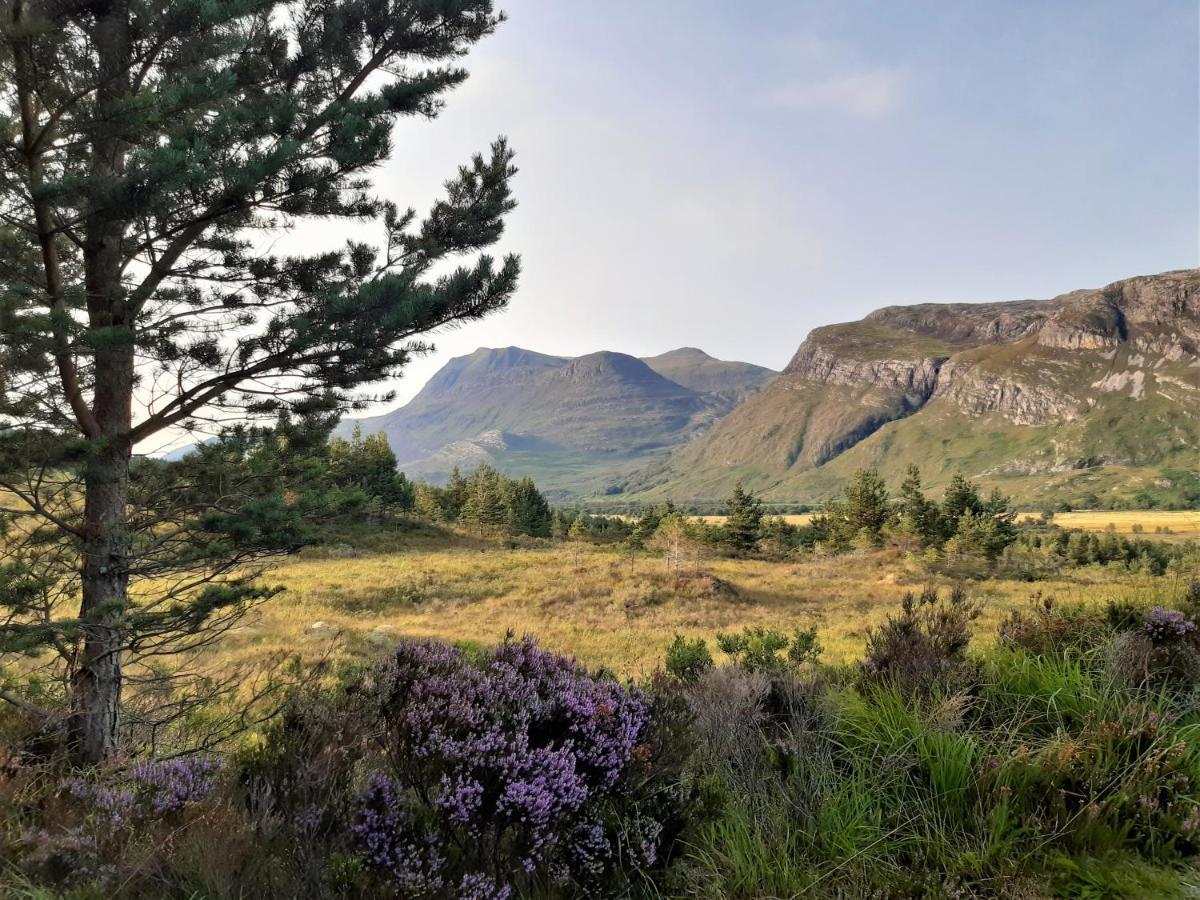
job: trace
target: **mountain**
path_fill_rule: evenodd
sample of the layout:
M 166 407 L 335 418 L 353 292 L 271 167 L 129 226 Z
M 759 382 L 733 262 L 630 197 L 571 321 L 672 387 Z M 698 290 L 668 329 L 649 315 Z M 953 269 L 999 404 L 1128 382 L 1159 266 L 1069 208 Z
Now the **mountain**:
M 760 390 L 778 374 L 774 370 L 748 363 L 717 360 L 698 348 L 684 347 L 653 357 L 643 357 L 642 361 L 659 374 L 675 382 L 698 392 L 722 395 L 737 403 Z
M 1025 504 L 1172 501 L 1200 499 L 1200 269 L 1126 279 L 1097 290 L 1082 290 L 1045 300 L 884 307 L 856 322 L 818 328 L 811 332 L 782 374 L 700 437 L 625 483 L 628 494 L 701 500 L 724 497 L 738 479 L 771 499 L 810 503 L 829 495 L 856 468 L 874 464 L 894 483 L 915 462 L 934 488 L 958 472 L 998 485 Z
M 511 475 L 532 475 L 544 488 L 565 493 L 604 493 L 610 485 L 662 456 L 668 449 L 691 440 L 776 373 L 743 363 L 726 363 L 689 348 L 644 361 L 622 353 L 603 351 L 575 358 L 557 357 L 509 346 L 502 349 L 483 348 L 447 363 L 407 405 L 384 415 L 342 423 L 342 433 L 359 424 L 367 433 L 382 431 L 407 474 L 439 480 L 456 464 L 466 469 L 488 461 Z

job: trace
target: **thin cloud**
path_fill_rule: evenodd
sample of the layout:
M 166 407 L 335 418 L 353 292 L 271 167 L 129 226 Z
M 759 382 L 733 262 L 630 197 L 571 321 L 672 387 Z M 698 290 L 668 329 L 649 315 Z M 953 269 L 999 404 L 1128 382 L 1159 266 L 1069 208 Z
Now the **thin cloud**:
M 765 94 L 763 100 L 768 105 L 785 109 L 830 111 L 864 119 L 880 119 L 899 109 L 905 98 L 905 73 L 897 69 L 878 68 L 829 78 L 791 82 L 781 85 Z

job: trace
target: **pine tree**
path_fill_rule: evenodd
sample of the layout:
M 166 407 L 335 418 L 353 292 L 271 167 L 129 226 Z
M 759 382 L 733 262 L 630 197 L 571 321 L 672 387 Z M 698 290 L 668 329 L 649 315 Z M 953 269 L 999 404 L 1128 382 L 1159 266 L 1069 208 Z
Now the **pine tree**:
M 135 661 L 145 635 L 177 634 L 184 646 L 216 615 L 253 601 L 254 591 L 224 593 L 220 612 L 205 581 L 213 569 L 162 531 L 178 521 L 189 534 L 210 512 L 205 508 L 143 507 L 132 452 L 176 430 L 290 411 L 297 421 L 362 404 L 364 387 L 396 376 L 413 355 L 429 349 L 420 337 L 441 326 L 485 316 L 505 305 L 517 284 L 518 261 L 482 255 L 454 270 L 446 262 L 495 243 L 511 206 L 512 155 L 503 139 L 461 169 L 424 219 L 375 195 L 368 175 L 390 152 L 397 117 L 432 117 L 467 73 L 452 63 L 500 22 L 489 0 L 264 0 L 258 3 L 122 0 L 64 6 L 18 0 L 0 25 L 0 346 L 5 377 L 0 393 L 0 483 L 41 538 L 57 536 L 58 558 L 70 560 L 54 584 L 73 583 L 51 625 L 36 625 L 10 593 L 0 647 L 39 645 L 60 655 L 70 689 L 69 735 L 79 758 L 96 762 L 117 748 L 124 666 Z M 273 235 L 310 217 L 376 226 L 379 247 L 354 239 L 308 254 L 275 252 Z M 256 531 L 246 528 L 236 552 L 249 553 Z M 163 584 L 194 585 L 164 596 Z M 78 615 L 64 609 L 74 596 Z
M 567 540 L 572 523 L 570 519 L 565 513 L 557 509 L 552 513 L 551 524 L 551 537 L 555 540 Z
M 490 466 L 484 465 L 475 470 L 467 480 L 467 498 L 462 508 L 460 520 L 477 528 L 481 535 L 502 528 L 508 522 L 508 506 L 505 495 L 505 488 L 502 478 L 496 470 Z
M 590 516 L 581 512 L 574 518 L 569 527 L 567 533 L 567 539 L 573 541 L 587 541 L 594 537 L 595 531 Z
M 876 469 L 870 468 L 857 470 L 844 488 L 844 511 L 847 527 L 851 534 L 856 536 L 864 532 L 873 539 L 877 539 L 886 525 L 892 520 L 893 514 L 886 485 Z
M 361 489 L 368 497 L 398 509 L 411 509 L 413 501 L 412 486 L 405 476 L 397 470 L 397 460 L 384 435 L 379 433 L 364 436 L 360 426 L 356 425 L 349 439 L 333 438 L 328 445 L 331 474 L 336 484 Z
M 725 542 L 736 554 L 743 555 L 754 551 L 761 536 L 763 513 L 761 501 L 751 493 L 745 490 L 740 480 L 735 486 L 733 493 L 726 503 L 727 516 L 724 525 L 724 534 Z
M 920 470 L 916 465 L 910 465 L 907 470 L 905 479 L 900 488 L 897 506 L 901 528 L 909 531 L 918 538 L 924 547 L 941 542 L 941 526 L 938 507 L 926 498 L 923 491 Z
M 510 482 L 507 499 L 508 509 L 508 526 L 516 533 L 539 537 L 549 537 L 551 533 L 551 509 L 531 478 L 527 477 Z
M 960 519 L 967 513 L 975 514 L 983 511 L 983 503 L 974 484 L 961 475 L 954 475 L 947 487 L 942 502 L 943 533 L 947 538 L 952 536 L 958 531 Z
M 443 511 L 446 519 L 453 522 L 459 518 L 468 499 L 470 490 L 467 480 L 462 474 L 458 466 L 454 466 L 449 476 L 443 495 Z

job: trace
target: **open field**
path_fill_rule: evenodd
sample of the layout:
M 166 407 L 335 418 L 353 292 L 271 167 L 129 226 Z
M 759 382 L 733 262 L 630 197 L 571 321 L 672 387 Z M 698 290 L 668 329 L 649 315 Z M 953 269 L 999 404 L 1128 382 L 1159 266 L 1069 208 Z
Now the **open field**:
M 1064 528 L 1079 528 L 1090 531 L 1104 531 L 1111 525 L 1121 534 L 1141 533 L 1163 539 L 1175 539 L 1179 540 L 1200 539 L 1200 511 L 1175 511 L 1155 510 L 1111 511 L 1098 510 L 1057 513 L 1053 519 L 1054 523 Z M 1025 514 L 1025 518 L 1037 518 L 1036 514 Z
M 1092 531 L 1106 531 L 1111 524 L 1119 534 L 1139 533 L 1167 540 L 1189 540 L 1200 539 L 1200 511 L 1137 510 L 1123 511 L 1094 510 L 1057 513 L 1052 520 L 1062 528 Z M 806 525 L 812 520 L 814 513 L 782 515 L 785 521 L 795 525 Z M 725 521 L 725 515 L 705 515 L 693 517 L 709 524 L 719 524 Z M 1018 520 L 1032 520 L 1040 518 L 1041 514 L 1033 512 L 1018 513 Z
M 254 620 L 227 638 L 224 651 L 232 660 L 247 661 L 285 650 L 315 658 L 336 638 L 348 653 L 370 655 L 403 634 L 487 643 L 501 639 L 508 630 L 534 633 L 546 646 L 576 654 L 590 664 L 603 664 L 630 675 L 646 674 L 657 665 L 674 633 L 711 638 L 717 632 L 755 624 L 786 629 L 816 624 L 830 660 L 859 658 L 868 627 L 882 622 L 906 591 L 937 580 L 893 550 L 795 562 L 714 558 L 701 564 L 718 582 L 705 578 L 674 579 L 658 558 L 585 544 L 548 544 L 510 549 L 457 535 L 425 531 L 373 552 L 329 549 L 305 553 L 272 572 L 271 579 L 287 590 L 264 606 Z M 1182 595 L 1188 580 L 1085 569 L 1035 584 L 997 578 L 978 583 L 973 588 L 988 604 L 976 630 L 982 644 L 989 642 L 1009 610 L 1025 606 L 1035 590 L 1064 602 L 1120 599 L 1165 602 Z

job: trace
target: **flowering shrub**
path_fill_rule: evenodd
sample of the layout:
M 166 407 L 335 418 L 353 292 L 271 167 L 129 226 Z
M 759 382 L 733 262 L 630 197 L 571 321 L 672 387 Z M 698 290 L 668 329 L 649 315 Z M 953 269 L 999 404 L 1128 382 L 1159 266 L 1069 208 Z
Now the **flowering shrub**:
M 1182 612 L 1155 605 L 1149 612 L 1142 625 L 1144 633 L 1155 646 L 1160 646 L 1179 643 L 1193 636 L 1196 631 L 1196 623 Z
M 1106 618 L 1116 616 L 1118 612 L 1110 611 L 1103 615 L 1097 610 L 1079 606 L 1056 604 L 1052 596 L 1044 596 L 1039 592 L 1031 596 L 1029 611 L 1013 610 L 999 627 L 998 641 L 1002 647 L 1021 650 L 1033 655 L 1058 655 L 1091 649 L 1102 644 L 1110 635 L 1110 627 Z
M 971 625 L 981 612 L 981 605 L 969 599 L 962 586 L 956 586 L 946 600 L 941 599 L 936 588 L 926 588 L 918 595 L 908 592 L 902 600 L 899 615 L 889 615 L 885 623 L 877 629 L 868 629 L 866 649 L 860 670 L 864 684 L 884 684 L 892 686 L 907 694 L 925 692 L 937 686 L 957 687 L 959 682 L 970 681 L 973 675 L 966 653 L 971 639 Z
M 1165 688 L 1175 691 L 1188 691 L 1200 682 L 1200 638 L 1195 621 L 1182 612 L 1157 606 L 1146 614 L 1139 628 L 1119 634 L 1114 641 L 1113 666 L 1116 675 L 1128 686 Z
M 32 829 L 21 836 L 23 866 L 41 871 L 55 881 L 106 880 L 115 874 L 113 863 L 120 849 L 136 830 L 156 824 L 209 798 L 213 792 L 220 767 L 219 761 L 205 756 L 170 760 L 147 760 L 126 771 L 102 772 L 92 778 L 73 777 L 61 783 L 55 796 L 60 820 L 57 827 Z
M 669 731 L 687 726 L 655 711 L 664 701 L 603 675 L 592 675 L 572 660 L 540 649 L 532 640 L 510 640 L 476 657 L 437 641 L 403 641 L 391 655 L 335 696 L 307 700 L 290 711 L 266 742 L 278 749 L 265 751 L 245 765 L 243 782 L 274 805 L 273 811 L 331 856 L 344 850 L 361 859 L 369 876 L 402 896 L 507 897 L 533 885 L 561 885 L 603 894 L 663 861 L 683 823 L 678 754 L 672 756 Z
M 466 875 L 492 878 L 502 888 L 515 873 L 586 883 L 604 874 L 619 852 L 627 863 L 653 865 L 657 854 L 658 822 L 634 814 L 624 817 L 619 829 L 606 820 L 606 805 L 625 796 L 635 783 L 635 771 L 647 767 L 649 748 L 642 743 L 650 720 L 650 704 L 641 690 L 589 675 L 572 660 L 541 650 L 532 640 L 506 641 L 474 665 L 457 648 L 434 642 L 405 642 L 371 674 L 371 690 L 379 705 L 392 772 L 370 777 L 355 834 L 363 846 L 384 853 L 379 862 L 412 891 L 420 880 L 431 884 L 447 868 L 437 855 L 452 846 Z

